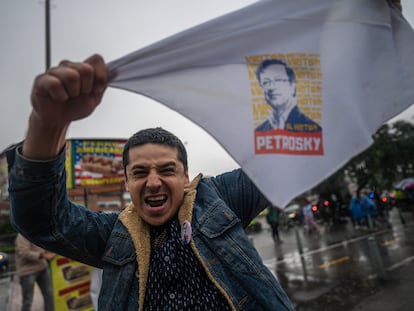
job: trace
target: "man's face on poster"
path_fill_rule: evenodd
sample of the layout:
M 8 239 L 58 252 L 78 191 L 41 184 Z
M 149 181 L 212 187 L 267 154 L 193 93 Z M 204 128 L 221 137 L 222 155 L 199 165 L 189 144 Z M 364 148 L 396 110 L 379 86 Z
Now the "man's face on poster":
M 295 82 L 290 82 L 284 66 L 278 64 L 274 64 L 265 68 L 259 75 L 260 79 L 260 84 L 263 90 L 266 101 L 275 109 L 277 109 L 287 104 L 295 95 Z

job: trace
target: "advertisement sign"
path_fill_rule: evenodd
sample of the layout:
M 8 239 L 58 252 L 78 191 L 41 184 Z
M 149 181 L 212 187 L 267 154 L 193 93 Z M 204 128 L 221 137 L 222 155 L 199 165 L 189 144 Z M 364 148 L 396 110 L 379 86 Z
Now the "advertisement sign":
M 90 311 L 94 310 L 90 294 L 90 290 L 91 272 L 93 268 L 89 266 L 65 257 L 57 255 L 50 261 L 50 266 L 55 302 L 55 310 L 66 311 Z
M 126 140 L 122 139 L 71 139 L 67 141 L 66 149 L 67 157 L 66 161 L 67 177 L 67 183 L 68 189 L 82 188 L 106 185 L 111 185 L 123 183 L 123 176 L 122 153 Z
M 8 199 L 8 168 L 5 154 L 1 154 L 3 155 L 0 155 L 0 201 L 3 201 Z

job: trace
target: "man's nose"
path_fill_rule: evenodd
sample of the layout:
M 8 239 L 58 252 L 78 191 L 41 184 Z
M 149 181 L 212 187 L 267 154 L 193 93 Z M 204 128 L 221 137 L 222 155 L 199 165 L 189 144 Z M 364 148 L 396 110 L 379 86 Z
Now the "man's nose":
M 268 85 L 267 89 L 271 91 L 272 90 L 274 90 L 278 88 L 279 86 L 278 82 L 274 80 L 271 80 L 269 84 Z
M 148 175 L 147 182 L 146 186 L 152 190 L 152 189 L 156 189 L 160 187 L 162 183 L 160 177 L 159 179 L 159 175 L 155 172 L 152 172 Z

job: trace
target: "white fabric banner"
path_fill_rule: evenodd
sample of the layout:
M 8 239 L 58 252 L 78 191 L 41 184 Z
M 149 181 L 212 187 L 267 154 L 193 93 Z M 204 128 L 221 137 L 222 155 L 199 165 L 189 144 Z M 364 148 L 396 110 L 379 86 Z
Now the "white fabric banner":
M 111 86 L 139 93 L 154 99 L 187 117 L 210 133 L 228 152 L 261 190 L 275 205 L 283 207 L 294 197 L 309 189 L 331 174 L 352 157 L 369 146 L 372 141 L 371 135 L 385 122 L 409 106 L 414 100 L 414 33 L 399 11 L 390 8 L 385 0 L 269 0 L 259 2 L 185 31 L 111 62 L 109 66 L 112 77 Z

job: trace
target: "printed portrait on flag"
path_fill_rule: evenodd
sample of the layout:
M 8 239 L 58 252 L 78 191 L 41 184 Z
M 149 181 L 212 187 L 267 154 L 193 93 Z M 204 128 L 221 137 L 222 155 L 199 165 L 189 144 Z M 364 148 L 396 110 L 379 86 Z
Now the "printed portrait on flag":
M 322 128 L 320 124 L 322 107 L 322 79 L 319 58 L 312 55 L 302 54 L 286 54 L 268 55 L 248 57 L 247 62 L 251 84 L 255 134 L 255 154 L 272 153 L 306 155 L 323 155 Z

